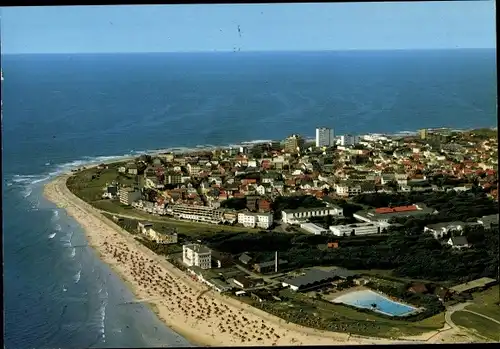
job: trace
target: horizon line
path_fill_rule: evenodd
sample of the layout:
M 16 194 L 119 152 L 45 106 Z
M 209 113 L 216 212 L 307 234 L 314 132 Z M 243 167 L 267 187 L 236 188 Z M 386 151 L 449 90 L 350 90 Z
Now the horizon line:
M 102 52 L 12 52 L 10 53 L 2 52 L 1 56 L 18 55 L 63 55 L 67 54 L 76 55 L 83 55 L 87 54 L 91 55 L 108 54 L 165 54 L 202 53 L 274 53 L 316 53 L 339 52 L 368 52 L 399 51 L 441 51 L 464 50 L 496 50 L 496 47 L 451 47 L 447 48 L 383 48 L 379 49 L 373 48 L 353 49 L 307 50 L 245 50 L 241 51 L 229 50 L 197 50 L 175 51 L 128 51 Z

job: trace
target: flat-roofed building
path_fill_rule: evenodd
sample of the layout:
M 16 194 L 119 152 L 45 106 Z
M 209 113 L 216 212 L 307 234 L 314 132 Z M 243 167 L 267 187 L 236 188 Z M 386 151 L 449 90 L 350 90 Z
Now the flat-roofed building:
M 316 128 L 316 138 L 315 136 L 316 143 L 316 147 L 329 147 L 333 146 L 335 142 L 333 129 L 324 127 L 318 127 L 320 128 Z
M 430 224 L 424 227 L 424 232 L 431 234 L 437 239 L 443 238 L 448 232 L 453 231 L 462 231 L 463 229 L 466 225 L 466 223 L 459 221 L 455 221 L 457 222 L 446 222 L 442 223 Z
M 361 235 L 380 234 L 383 228 L 377 223 L 373 223 L 357 223 L 353 224 L 343 225 L 330 226 L 329 229 L 333 235 L 338 236 Z
M 141 191 L 137 188 L 125 187 L 121 187 L 118 192 L 119 199 L 122 204 L 130 206 L 132 203 L 141 199 Z
M 294 291 L 298 291 L 300 292 L 308 290 L 312 290 L 320 287 L 328 285 L 336 279 L 343 279 L 354 278 L 356 274 L 346 269 L 338 268 L 328 271 L 313 268 L 306 271 L 303 275 L 289 279 L 285 279 L 282 283 L 283 287 L 288 287 Z
M 322 227 L 313 223 L 303 223 L 299 226 L 303 229 L 309 233 L 317 235 L 324 235 L 328 233 L 330 231 L 329 230 Z
M 194 266 L 198 267 L 202 269 L 211 269 L 211 250 L 204 246 L 197 244 L 189 244 L 187 245 L 183 245 L 183 263 L 190 267 Z
M 362 211 L 359 211 L 353 214 L 354 218 L 360 221 L 371 223 L 372 222 L 388 222 L 391 218 L 396 217 L 423 216 L 422 215 L 432 214 L 436 212 L 434 209 L 428 207 L 423 204 L 417 204 L 413 205 L 394 207 L 385 207 Z
M 304 208 L 297 209 L 293 210 L 286 210 L 282 211 L 282 219 L 283 223 L 292 224 L 296 224 L 300 222 L 304 222 L 308 219 L 312 217 L 322 217 L 330 215 L 335 216 L 343 216 L 343 209 L 334 205 L 330 205 L 330 207 Z
M 238 215 L 238 223 L 242 224 L 246 227 L 258 227 L 263 229 L 267 229 L 271 227 L 273 223 L 273 215 L 269 213 L 263 213 L 243 212 L 239 212 Z
M 484 216 L 478 219 L 477 222 L 482 225 L 486 228 L 489 229 L 493 227 L 498 226 L 499 218 L 499 214 L 494 214 L 492 215 Z
M 223 219 L 224 211 L 213 207 L 193 205 L 180 204 L 172 206 L 172 213 L 176 218 L 189 220 L 201 222 L 213 223 L 215 224 L 220 223 Z

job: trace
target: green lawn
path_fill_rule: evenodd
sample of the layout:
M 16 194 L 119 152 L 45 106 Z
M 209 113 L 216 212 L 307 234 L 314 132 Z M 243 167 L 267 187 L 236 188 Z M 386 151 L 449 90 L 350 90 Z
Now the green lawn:
M 115 201 L 109 200 L 92 201 L 92 206 L 111 213 L 123 214 L 135 217 L 139 220 L 150 221 L 159 229 L 171 230 L 175 227 L 179 233 L 190 235 L 196 235 L 200 236 L 205 235 L 210 235 L 221 231 L 234 232 L 258 232 L 258 229 L 251 229 L 242 227 L 208 224 L 187 221 L 183 221 L 160 216 L 155 216 L 128 206 L 124 206 Z
M 456 325 L 464 327 L 481 336 L 490 339 L 494 341 L 500 341 L 500 325 L 487 319 L 482 317 L 475 314 L 464 311 L 458 311 L 452 314 L 452 320 Z
M 469 305 L 466 309 L 485 315 L 500 321 L 500 305 L 497 304 L 498 300 L 498 292 L 499 286 L 497 285 L 487 290 L 482 292 L 478 292 L 473 294 L 473 304 Z
M 68 179 L 67 184 L 68 188 L 76 195 L 87 202 L 91 202 L 101 200 L 102 195 L 104 192 L 104 188 L 106 184 L 116 180 L 122 184 L 129 185 L 135 183 L 135 178 L 126 176 L 118 173 L 117 169 L 111 168 L 101 170 L 99 176 L 92 179 L 92 176 L 96 176 L 99 171 L 95 168 L 91 168 L 76 173 Z

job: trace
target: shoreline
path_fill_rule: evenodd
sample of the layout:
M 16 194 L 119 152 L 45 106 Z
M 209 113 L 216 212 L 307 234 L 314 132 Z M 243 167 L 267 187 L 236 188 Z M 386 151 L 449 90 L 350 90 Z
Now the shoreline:
M 201 346 L 296 345 L 322 345 L 415 343 L 415 340 L 392 340 L 384 338 L 374 338 L 320 330 L 306 327 L 288 322 L 273 315 L 211 290 L 198 298 L 198 294 L 209 288 L 193 280 L 186 274 L 135 240 L 133 236 L 102 215 L 97 210 L 74 195 L 66 186 L 66 181 L 73 173 L 67 173 L 56 178 L 44 186 L 44 197 L 62 208 L 82 226 L 89 245 L 93 248 L 100 260 L 109 265 L 114 272 L 121 278 L 139 301 L 146 303 L 166 326 L 179 334 L 192 344 Z

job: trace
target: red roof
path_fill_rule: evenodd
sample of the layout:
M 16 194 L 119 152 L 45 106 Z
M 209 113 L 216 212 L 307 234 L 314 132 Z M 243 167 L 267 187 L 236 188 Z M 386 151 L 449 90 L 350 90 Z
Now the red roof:
M 414 205 L 410 205 L 412 206 L 406 206 L 392 207 L 394 208 L 387 207 L 377 208 L 375 209 L 375 213 L 380 214 L 394 213 L 403 212 L 408 212 L 417 210 L 417 207 Z

